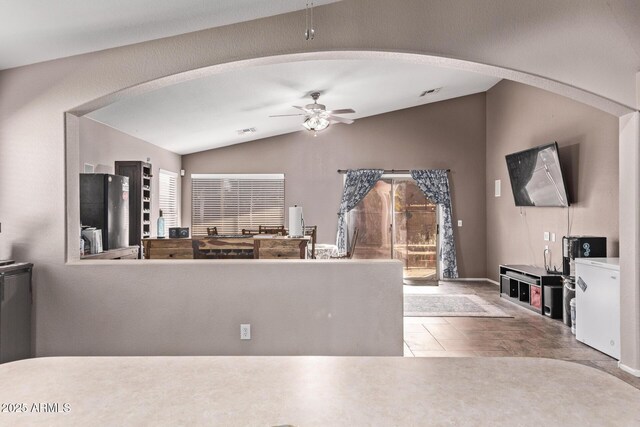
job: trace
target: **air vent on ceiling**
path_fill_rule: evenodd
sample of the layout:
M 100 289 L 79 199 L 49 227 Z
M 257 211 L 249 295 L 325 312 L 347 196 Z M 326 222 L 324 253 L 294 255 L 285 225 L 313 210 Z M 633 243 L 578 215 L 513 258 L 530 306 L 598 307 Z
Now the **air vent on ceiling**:
M 241 136 L 252 134 L 256 132 L 256 129 L 254 128 L 247 128 L 243 129 L 237 130 L 237 134 Z
M 438 88 L 427 90 L 423 92 L 418 96 L 423 97 L 425 97 L 423 96 L 434 94 L 440 91 L 443 88 L 439 87 L 441 88 Z

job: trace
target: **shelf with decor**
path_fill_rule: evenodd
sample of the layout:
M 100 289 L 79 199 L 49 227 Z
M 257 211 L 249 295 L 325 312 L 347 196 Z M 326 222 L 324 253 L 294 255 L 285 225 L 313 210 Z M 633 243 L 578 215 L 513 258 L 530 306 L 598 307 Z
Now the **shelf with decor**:
M 129 177 L 129 244 L 133 246 L 140 246 L 138 258 L 144 258 L 144 253 L 142 239 L 151 237 L 151 232 L 152 170 L 152 164 L 141 161 L 115 161 L 115 174 Z

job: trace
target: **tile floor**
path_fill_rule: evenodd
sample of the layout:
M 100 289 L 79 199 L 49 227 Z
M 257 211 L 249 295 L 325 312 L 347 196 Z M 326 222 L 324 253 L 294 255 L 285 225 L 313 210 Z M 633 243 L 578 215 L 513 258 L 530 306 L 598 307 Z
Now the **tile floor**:
M 504 356 L 541 357 L 567 360 L 596 368 L 611 374 L 640 389 L 640 379 L 624 372 L 618 368 L 616 360 L 577 341 L 569 328 L 560 320 L 556 320 L 545 317 L 511 303 L 500 298 L 497 285 L 486 282 L 462 282 L 449 281 L 441 282 L 439 286 L 404 286 L 404 294 L 474 294 L 500 307 L 514 318 L 431 317 L 404 317 L 404 357 L 500 357 Z

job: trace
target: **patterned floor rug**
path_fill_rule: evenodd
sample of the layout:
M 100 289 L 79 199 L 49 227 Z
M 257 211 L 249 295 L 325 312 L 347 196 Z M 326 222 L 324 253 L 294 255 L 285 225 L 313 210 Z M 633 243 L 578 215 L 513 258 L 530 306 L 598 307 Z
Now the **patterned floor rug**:
M 496 306 L 476 295 L 465 294 L 457 295 L 416 295 L 408 294 L 404 296 L 404 317 L 500 317 L 507 318 L 512 317 Z

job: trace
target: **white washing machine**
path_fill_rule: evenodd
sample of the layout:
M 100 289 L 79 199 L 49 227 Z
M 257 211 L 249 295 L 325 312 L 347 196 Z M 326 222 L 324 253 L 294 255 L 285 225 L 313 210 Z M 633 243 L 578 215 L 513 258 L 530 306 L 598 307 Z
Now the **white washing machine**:
M 620 359 L 620 283 L 619 258 L 575 258 L 576 296 L 576 339 L 616 359 Z

